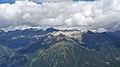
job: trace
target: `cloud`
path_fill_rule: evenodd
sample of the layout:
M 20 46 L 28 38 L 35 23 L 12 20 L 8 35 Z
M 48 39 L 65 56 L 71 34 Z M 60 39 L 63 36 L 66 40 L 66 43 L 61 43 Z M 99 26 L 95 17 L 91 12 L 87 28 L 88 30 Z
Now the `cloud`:
M 64 2 L 68 0 L 64 0 L 61 2 L 45 2 L 41 4 L 37 4 L 33 2 L 23 1 L 16 1 L 15 4 L 0 4 L 0 28 L 5 28 L 7 27 L 24 25 L 36 27 L 38 26 L 41 27 L 47 27 L 51 26 L 61 28 L 67 28 L 88 29 L 98 29 L 100 31 L 106 30 L 110 30 L 111 31 L 120 29 L 120 1 L 118 0 L 99 0 L 91 2 L 87 2 L 83 1 L 75 2 L 71 1 L 67 2 Z M 58 1 L 60 0 L 56 0 Z

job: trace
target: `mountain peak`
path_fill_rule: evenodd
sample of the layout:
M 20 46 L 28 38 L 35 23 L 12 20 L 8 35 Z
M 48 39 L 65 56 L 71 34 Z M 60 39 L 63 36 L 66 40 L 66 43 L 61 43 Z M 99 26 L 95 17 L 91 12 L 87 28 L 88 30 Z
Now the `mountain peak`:
M 51 35 L 56 36 L 61 35 L 61 34 L 71 38 L 80 38 L 83 32 L 82 32 L 79 30 L 71 30 L 69 31 L 62 30 L 58 31 L 55 31 L 49 34 L 53 34 Z
M 48 29 L 47 27 L 46 32 L 50 32 L 59 31 L 59 30 L 52 27 L 49 28 Z

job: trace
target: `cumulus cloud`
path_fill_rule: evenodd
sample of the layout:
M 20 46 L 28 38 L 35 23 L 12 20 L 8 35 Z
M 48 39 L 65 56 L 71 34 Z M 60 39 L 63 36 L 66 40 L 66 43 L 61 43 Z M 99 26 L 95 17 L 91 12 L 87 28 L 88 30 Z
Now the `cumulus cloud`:
M 120 1 L 118 0 L 99 0 L 91 2 L 87 2 L 83 1 L 75 2 L 71 1 L 65 2 L 63 2 L 68 0 L 55 0 L 58 1 L 63 1 L 61 2 L 45 2 L 41 4 L 33 3 L 35 2 L 21 1 L 16 1 L 15 4 L 0 4 L 0 28 L 4 28 L 14 26 L 12 27 L 17 26 L 24 25 L 36 27 L 38 26 L 41 27 L 47 27 L 51 26 L 61 28 L 69 28 L 86 29 L 98 29 L 99 31 L 108 30 L 116 30 L 120 29 Z M 48 1 L 50 0 L 45 0 Z

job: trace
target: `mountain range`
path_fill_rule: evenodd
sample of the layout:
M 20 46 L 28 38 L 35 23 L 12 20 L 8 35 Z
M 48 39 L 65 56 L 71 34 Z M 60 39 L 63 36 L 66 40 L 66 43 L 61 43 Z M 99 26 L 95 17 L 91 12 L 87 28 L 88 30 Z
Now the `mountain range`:
M 97 33 L 89 31 L 89 30 L 84 32 L 80 30 L 63 30 L 55 29 L 51 27 L 45 30 L 39 29 L 34 29 L 32 28 L 23 30 L 19 30 L 4 32 L 6 31 L 1 30 L 0 35 L 0 67 L 120 67 L 120 37 L 119 35 L 120 31 L 111 32 L 107 32 Z

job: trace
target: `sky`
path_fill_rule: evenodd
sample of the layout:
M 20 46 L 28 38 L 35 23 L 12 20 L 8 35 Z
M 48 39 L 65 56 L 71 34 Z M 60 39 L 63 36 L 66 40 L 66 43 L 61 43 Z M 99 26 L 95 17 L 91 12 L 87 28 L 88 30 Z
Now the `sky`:
M 38 4 L 34 2 L 31 1 L 31 2 L 20 0 L 18 0 L 13 3 L 14 4 L 4 3 L 0 4 L 0 28 L 8 28 L 23 27 L 43 27 L 41 28 L 48 27 L 66 28 L 89 29 L 91 29 L 101 31 L 113 31 L 120 30 L 120 0 L 106 0 L 88 1 L 81 1 L 77 2 L 69 0 L 38 0 L 44 3 L 40 4 Z

